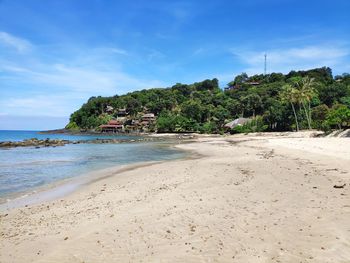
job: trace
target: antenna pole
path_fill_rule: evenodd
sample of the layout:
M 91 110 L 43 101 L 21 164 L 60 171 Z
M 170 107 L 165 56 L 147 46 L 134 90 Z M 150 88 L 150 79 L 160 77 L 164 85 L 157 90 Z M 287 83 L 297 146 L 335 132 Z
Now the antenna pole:
M 266 75 L 267 67 L 267 55 L 265 52 L 264 59 L 264 75 Z

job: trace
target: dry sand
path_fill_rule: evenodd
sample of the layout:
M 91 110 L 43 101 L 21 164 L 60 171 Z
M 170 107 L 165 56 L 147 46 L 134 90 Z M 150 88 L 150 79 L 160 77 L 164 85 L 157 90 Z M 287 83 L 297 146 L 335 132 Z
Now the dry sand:
M 194 143 L 177 146 L 200 154 L 195 158 L 160 163 L 121 172 L 94 182 L 61 199 L 21 208 L 12 209 L 1 214 L 0 245 L 0 262 L 350 262 L 350 139 L 324 138 L 294 138 L 259 136 L 251 137 L 239 137 L 201 138 Z M 344 184 L 344 188 L 337 189 L 332 186 Z

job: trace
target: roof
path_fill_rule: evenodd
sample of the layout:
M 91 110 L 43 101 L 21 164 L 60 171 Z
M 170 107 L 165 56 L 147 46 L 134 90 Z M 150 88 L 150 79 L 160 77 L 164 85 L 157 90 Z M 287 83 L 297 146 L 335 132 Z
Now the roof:
M 103 128 L 121 128 L 124 126 L 122 125 L 101 125 L 98 127 Z
M 224 125 L 224 127 L 228 128 L 232 128 L 231 129 L 237 126 L 240 126 L 248 122 L 249 121 L 251 120 L 247 118 L 238 118 Z
M 106 108 L 107 111 L 113 111 L 115 109 L 113 107 L 108 105 Z
M 261 83 L 256 81 L 250 81 L 252 82 L 247 82 L 244 84 L 253 85 L 258 85 Z
M 117 114 L 124 115 L 125 114 L 126 116 L 127 112 L 125 108 L 121 108 L 120 110 L 119 108 Z
M 148 113 L 146 114 L 145 114 L 141 117 L 144 118 L 154 118 L 155 117 L 154 113 Z
M 108 125 L 120 125 L 121 123 L 117 120 L 110 120 L 108 123 Z

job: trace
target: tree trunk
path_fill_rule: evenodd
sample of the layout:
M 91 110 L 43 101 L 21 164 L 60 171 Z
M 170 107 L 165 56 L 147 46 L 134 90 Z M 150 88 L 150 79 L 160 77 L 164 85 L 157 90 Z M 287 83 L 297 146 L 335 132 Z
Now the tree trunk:
M 302 104 L 302 105 L 304 109 L 306 118 L 307 118 L 308 126 L 309 130 L 311 130 L 311 125 L 308 112 L 307 111 L 306 107 L 303 101 Z
M 296 123 L 296 126 L 298 132 L 299 130 L 299 126 L 296 113 L 295 108 L 293 103 L 291 101 L 291 104 L 293 111 Z
M 310 123 L 312 124 L 312 118 L 311 105 L 310 101 L 308 101 L 309 116 Z

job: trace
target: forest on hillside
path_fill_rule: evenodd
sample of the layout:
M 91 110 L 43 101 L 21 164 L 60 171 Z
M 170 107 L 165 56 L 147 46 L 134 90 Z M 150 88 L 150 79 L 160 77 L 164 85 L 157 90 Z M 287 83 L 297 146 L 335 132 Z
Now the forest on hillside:
M 71 116 L 67 129 L 98 129 L 99 125 L 104 124 L 116 116 L 115 113 L 106 113 L 105 108 L 109 106 L 115 109 L 125 108 L 131 118 L 136 118 L 144 113 L 154 113 L 157 118 L 155 123 L 150 127 L 149 131 L 164 132 L 186 132 L 221 133 L 225 131 L 224 124 L 240 117 L 252 119 L 242 126 L 234 128 L 231 132 L 272 131 L 287 131 L 312 128 L 326 130 L 348 127 L 350 123 L 350 74 L 346 73 L 333 77 L 331 68 L 326 67 L 303 71 L 292 71 L 287 74 L 275 73 L 249 76 L 243 73 L 233 78 L 224 90 L 219 87 L 217 79 L 207 80 L 191 84 L 184 84 L 178 83 L 171 87 L 151 89 L 131 92 L 124 95 L 117 95 L 109 97 L 92 97 L 76 111 Z

